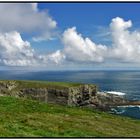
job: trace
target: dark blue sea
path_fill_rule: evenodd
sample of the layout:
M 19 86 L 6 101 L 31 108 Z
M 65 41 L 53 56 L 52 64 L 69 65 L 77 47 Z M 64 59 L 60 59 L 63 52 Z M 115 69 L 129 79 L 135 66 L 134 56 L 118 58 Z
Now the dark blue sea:
M 98 85 L 99 90 L 102 91 L 109 91 L 120 92 L 125 93 L 125 97 L 129 99 L 130 100 L 140 100 L 140 71 L 37 71 L 39 72 L 33 71 L 26 71 L 18 70 L 20 71 L 10 70 L 12 71 L 6 70 L 8 71 L 0 71 L 0 79 L 4 79 L 25 80 L 41 80 L 54 81 L 73 82 L 88 83 L 92 83 Z M 132 117 L 140 119 L 140 107 L 138 106 L 127 106 L 125 107 L 119 107 L 114 109 L 114 112 L 117 114 Z

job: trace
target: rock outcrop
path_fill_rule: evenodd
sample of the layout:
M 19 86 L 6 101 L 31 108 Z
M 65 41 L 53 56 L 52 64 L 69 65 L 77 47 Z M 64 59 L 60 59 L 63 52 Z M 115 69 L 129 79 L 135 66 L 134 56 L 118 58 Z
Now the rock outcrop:
M 18 97 L 24 97 L 25 98 L 37 100 L 47 102 L 48 94 L 48 93 L 47 89 L 43 88 L 27 88 L 29 89 L 23 88 L 25 89 L 20 89 L 19 92 L 17 92 Z
M 91 101 L 92 97 L 96 96 L 97 91 L 97 87 L 95 85 L 91 85 L 85 84 L 86 85 L 81 85 L 78 87 L 73 87 L 69 88 L 69 92 L 68 105 L 79 106 L 83 106 L 91 103 Z
M 40 86 L 34 86 L 34 84 L 31 85 L 33 86 L 22 86 L 24 85 L 24 81 L 20 82 L 20 83 L 16 81 L 0 81 L 0 96 L 11 96 L 20 97 L 37 100 L 49 103 L 53 103 L 58 104 L 72 106 L 81 106 L 93 108 L 99 108 L 104 110 L 109 109 L 111 106 L 120 105 L 132 104 L 123 98 L 123 97 L 116 95 L 104 93 L 99 93 L 98 94 L 96 85 L 88 84 L 83 84 L 75 86 L 63 87 L 56 86 L 50 85 L 52 86 L 47 86 L 47 85 L 42 87 Z
M 40 88 L 36 87 L 26 87 L 19 85 L 19 83 L 15 81 L 0 81 L 0 95 L 3 96 L 11 96 L 22 97 L 26 98 L 33 99 L 50 103 L 54 103 L 59 104 L 73 106 L 83 106 L 89 104 L 90 104 L 92 97 L 96 96 L 97 91 L 97 87 L 95 85 L 87 84 L 84 85 L 84 84 L 76 86 L 64 87 L 58 88 L 60 87 L 53 86 L 53 85 Z
M 111 94 L 102 92 L 98 92 L 96 95 L 96 100 L 94 100 L 94 103 L 96 101 L 97 107 L 103 109 L 104 110 L 108 110 L 112 107 L 114 106 L 123 105 L 128 103 L 128 100 L 125 99 L 124 96 L 117 95 L 115 94 Z

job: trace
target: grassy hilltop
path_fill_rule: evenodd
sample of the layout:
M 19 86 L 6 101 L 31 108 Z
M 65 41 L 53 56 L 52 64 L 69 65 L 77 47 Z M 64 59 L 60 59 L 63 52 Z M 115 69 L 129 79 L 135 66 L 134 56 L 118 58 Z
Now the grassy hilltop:
M 69 107 L 57 105 L 42 103 L 41 102 L 24 99 L 19 99 L 12 97 L 0 97 L 0 137 L 140 137 L 140 121 L 124 117 L 113 115 L 103 112 L 81 108 L 75 107 Z
M 97 110 L 93 110 L 84 108 L 75 107 L 71 107 L 45 103 L 37 101 L 27 99 L 23 98 L 8 97 L 4 96 L 0 96 L 0 137 L 140 137 L 140 120 L 131 119 L 131 118 L 114 115 L 103 112 Z M 74 83 L 45 82 L 41 82 L 17 81 L 20 87 L 44 87 L 49 86 L 64 87 L 78 85 Z
M 0 80 L 0 84 L 1 82 L 5 83 L 16 82 L 18 84 L 18 88 L 45 88 L 49 87 L 64 88 L 73 87 L 81 85 L 81 83 L 66 82 L 61 82 L 47 81 L 42 81 L 28 80 Z

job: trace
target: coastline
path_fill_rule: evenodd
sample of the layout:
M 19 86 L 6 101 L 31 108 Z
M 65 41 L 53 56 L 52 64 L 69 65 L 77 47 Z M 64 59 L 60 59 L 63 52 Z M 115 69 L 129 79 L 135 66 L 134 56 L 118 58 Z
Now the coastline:
M 104 92 L 99 91 L 99 90 L 95 84 L 82 84 L 76 83 L 70 82 L 72 83 L 63 82 L 59 82 L 39 81 L 35 81 L 25 80 L 27 81 L 21 80 L 0 80 L 0 96 L 13 96 L 17 98 L 22 98 L 36 100 L 43 102 L 48 103 L 58 104 L 66 106 L 74 106 L 87 108 L 94 109 L 98 109 L 102 111 L 111 112 L 112 108 L 123 107 L 130 107 L 135 106 L 135 107 L 140 105 L 140 101 L 132 101 L 125 99 L 125 95 L 121 95 Z
M 19 129 L 28 126 L 28 135 L 30 135 L 32 131 L 37 132 L 36 136 L 69 136 L 73 137 L 74 136 L 110 137 L 113 136 L 118 137 L 123 136 L 127 137 L 131 136 L 136 137 L 140 136 L 140 120 L 128 117 L 123 117 L 114 113 L 114 114 L 105 109 L 118 101 L 122 102 L 126 101 L 120 96 L 111 94 L 99 94 L 97 88 L 96 90 L 96 85 L 92 85 L 73 83 L 54 82 L 28 81 L 4 80 L 6 81 L 0 81 L 0 93 L 4 96 L 0 96 L 0 111 L 3 112 L 1 116 L 2 119 L 5 119 L 4 123 L 10 124 L 10 129 L 8 126 L 2 134 L 5 136 L 7 132 L 14 134 L 15 137 L 21 134 L 20 131 L 13 133 L 11 132 L 18 129 L 15 127 L 18 123 Z M 25 135 L 26 129 L 24 129 L 22 133 L 24 137 Z M 4 126 L 3 122 L 0 122 L 1 126 L 5 127 Z M 38 133 L 38 131 L 43 131 L 43 133 Z M 61 131 L 66 132 L 61 134 Z M 16 119 L 16 125 L 15 124 L 15 117 Z M 9 119 L 11 120 L 7 119 L 7 114 Z M 49 128 L 49 132 L 51 133 L 47 133 Z M 137 131 L 134 130 L 137 129 Z M 68 132 L 71 131 L 71 133 Z

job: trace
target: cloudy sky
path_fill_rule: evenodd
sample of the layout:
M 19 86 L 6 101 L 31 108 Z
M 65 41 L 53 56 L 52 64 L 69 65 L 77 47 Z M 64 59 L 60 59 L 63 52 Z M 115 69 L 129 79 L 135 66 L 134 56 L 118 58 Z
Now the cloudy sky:
M 54 70 L 65 69 L 69 70 L 80 69 L 128 69 L 140 69 L 140 3 L 0 3 L 0 68 L 22 68 Z

